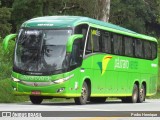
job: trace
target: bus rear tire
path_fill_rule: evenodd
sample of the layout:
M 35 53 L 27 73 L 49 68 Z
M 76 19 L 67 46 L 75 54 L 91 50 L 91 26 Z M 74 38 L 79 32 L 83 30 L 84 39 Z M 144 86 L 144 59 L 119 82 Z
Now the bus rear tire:
M 97 103 L 105 103 L 106 99 L 106 97 L 91 97 L 90 100 L 90 102 Z
M 137 103 L 138 99 L 138 85 L 136 84 L 134 84 L 133 89 L 132 95 L 129 99 L 129 102 L 132 103 Z
M 145 90 L 145 86 L 142 84 L 140 89 L 139 92 L 138 99 L 138 103 L 143 103 L 141 102 L 145 101 L 145 94 L 146 94 Z
M 81 96 L 76 98 L 74 98 L 75 104 L 79 105 L 83 105 L 86 104 L 89 94 L 88 86 L 86 82 L 84 82 L 82 87 Z
M 132 96 L 130 97 L 121 98 L 122 102 L 125 103 L 137 103 L 138 101 L 138 88 L 137 84 L 134 84 L 132 94 Z
M 30 96 L 30 100 L 32 103 L 33 104 L 41 104 L 43 100 L 44 99 L 40 96 Z

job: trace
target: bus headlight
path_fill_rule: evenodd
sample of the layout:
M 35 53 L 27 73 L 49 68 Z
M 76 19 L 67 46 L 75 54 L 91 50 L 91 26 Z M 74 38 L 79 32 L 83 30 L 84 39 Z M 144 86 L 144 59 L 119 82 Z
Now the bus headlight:
M 74 74 L 71 75 L 67 77 L 63 78 L 53 81 L 52 82 L 56 84 L 59 84 L 64 82 L 68 80 L 74 76 Z
M 64 79 L 60 79 L 53 81 L 54 83 L 58 84 L 64 82 Z
M 12 80 L 16 82 L 19 82 L 20 80 L 16 78 L 12 77 Z

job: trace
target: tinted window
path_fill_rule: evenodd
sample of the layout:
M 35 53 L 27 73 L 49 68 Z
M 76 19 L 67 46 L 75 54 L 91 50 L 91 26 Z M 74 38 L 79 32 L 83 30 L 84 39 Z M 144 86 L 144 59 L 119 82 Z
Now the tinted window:
M 136 39 L 135 42 L 135 56 L 139 58 L 143 58 L 143 54 L 142 45 L 142 41 L 140 39 Z
M 91 41 L 93 41 L 93 51 L 95 52 L 99 52 L 100 50 L 100 31 L 95 29 L 92 29 L 91 32 Z
M 114 54 L 121 55 L 122 55 L 122 51 L 123 53 L 122 48 L 122 36 L 120 35 L 114 34 L 113 37 L 113 42 Z
M 81 24 L 83 25 L 76 26 L 75 30 L 75 34 L 83 34 L 83 37 L 80 42 L 81 42 L 80 45 L 81 52 L 83 52 L 84 48 L 85 41 L 87 33 L 88 27 L 88 25 L 86 24 Z
M 72 32 L 72 30 L 70 30 L 64 29 L 66 30 L 61 29 L 57 30 L 53 30 L 27 29 L 21 29 L 19 36 L 17 40 L 15 51 L 14 68 L 15 69 L 24 72 L 33 72 L 38 72 L 42 74 L 52 74 L 58 72 L 56 71 L 62 72 L 66 70 L 68 66 L 69 65 L 64 63 L 66 63 L 66 46 L 68 38 L 71 36 Z
M 154 42 L 151 43 L 152 55 L 152 59 L 155 59 L 157 56 L 157 44 Z
M 74 50 L 72 50 L 70 64 L 72 68 L 73 66 L 73 68 L 80 65 L 82 61 L 82 55 L 83 53 L 81 51 L 81 45 L 82 41 L 81 43 L 82 39 L 77 39 L 79 40 L 75 40 L 72 48 Z
M 125 49 L 125 55 L 128 56 L 132 57 L 133 55 L 133 42 L 132 38 L 128 37 L 124 37 L 124 41 Z
M 150 53 L 152 52 L 151 49 L 151 45 L 149 41 L 144 41 L 144 58 L 147 59 L 151 59 L 152 54 Z
M 100 50 L 100 31 L 98 29 L 94 29 L 92 27 L 89 33 L 87 44 L 86 50 L 86 54 L 90 53 L 92 50 L 92 48 L 94 52 L 99 52 Z
M 102 52 L 109 53 L 111 53 L 111 41 L 112 43 L 111 33 L 103 31 L 102 30 L 102 35 L 101 33 L 102 39 Z
M 86 50 L 86 54 L 88 54 L 92 52 L 92 48 L 91 37 L 91 31 L 89 31 L 87 42 Z

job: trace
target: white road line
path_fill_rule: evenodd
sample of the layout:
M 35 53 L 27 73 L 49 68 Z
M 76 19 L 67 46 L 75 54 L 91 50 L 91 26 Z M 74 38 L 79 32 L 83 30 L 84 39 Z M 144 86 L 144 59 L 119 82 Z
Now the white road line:
M 74 110 L 75 112 L 75 109 L 83 110 L 94 111 L 113 111 L 110 109 L 106 110 L 108 109 L 103 110 L 105 109 L 99 109 L 91 108 L 87 109 L 89 108 L 80 107 L 74 106 L 76 107 L 70 107 L 66 106 L 68 107 L 65 106 L 64 108 L 69 108 Z

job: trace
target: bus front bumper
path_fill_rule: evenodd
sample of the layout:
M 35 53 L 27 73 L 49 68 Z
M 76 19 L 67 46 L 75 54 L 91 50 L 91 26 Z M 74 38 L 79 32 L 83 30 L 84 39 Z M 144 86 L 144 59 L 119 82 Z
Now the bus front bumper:
M 22 84 L 18 82 L 12 81 L 13 93 L 13 94 L 18 95 L 27 95 L 42 96 L 60 97 L 69 98 L 75 97 L 79 97 L 80 95 L 81 94 L 77 92 L 79 91 L 70 86 L 69 88 L 67 82 L 62 83 L 60 84 L 56 84 L 45 86 L 31 86 Z

